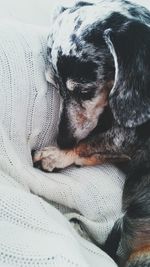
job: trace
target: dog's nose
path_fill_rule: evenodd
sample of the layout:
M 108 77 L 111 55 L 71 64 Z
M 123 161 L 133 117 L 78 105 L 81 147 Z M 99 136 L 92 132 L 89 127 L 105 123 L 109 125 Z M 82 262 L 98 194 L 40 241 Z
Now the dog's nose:
M 70 136 L 66 134 L 65 135 L 61 133 L 59 135 L 58 133 L 57 142 L 58 146 L 62 149 L 66 149 L 73 148 L 77 143 L 76 139 L 75 138 Z

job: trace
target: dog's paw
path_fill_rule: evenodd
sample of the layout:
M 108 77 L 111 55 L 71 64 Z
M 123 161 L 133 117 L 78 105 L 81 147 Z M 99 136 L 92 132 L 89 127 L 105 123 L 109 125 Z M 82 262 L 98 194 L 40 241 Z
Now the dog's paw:
M 40 166 L 41 169 L 48 172 L 52 172 L 55 169 L 62 169 L 73 164 L 75 160 L 75 154 L 71 151 L 60 150 L 59 148 L 52 146 L 48 147 L 45 147 L 44 149 L 34 152 L 33 159 L 34 166 Z

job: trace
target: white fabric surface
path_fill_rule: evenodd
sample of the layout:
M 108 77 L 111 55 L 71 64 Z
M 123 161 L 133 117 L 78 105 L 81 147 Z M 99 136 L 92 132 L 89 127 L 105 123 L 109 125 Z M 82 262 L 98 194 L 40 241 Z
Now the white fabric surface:
M 103 243 L 114 222 L 121 214 L 121 196 L 124 177 L 115 167 L 107 165 L 80 169 L 73 167 L 56 174 L 48 174 L 32 167 L 31 150 L 54 143 L 59 115 L 59 97 L 56 91 L 49 87 L 45 80 L 44 73 L 46 61 L 46 45 L 47 29 L 23 24 L 1 21 L 0 26 L 0 186 L 0 267 L 11 266 L 19 267 L 30 266 L 55 266 L 59 267 L 76 266 L 101 266 L 105 267 L 116 266 L 110 258 L 94 245 L 83 238 L 73 229 L 73 225 L 67 221 L 75 218 L 79 219 L 78 231 L 85 237 L 95 239 L 98 243 Z M 45 201 L 33 193 L 46 199 L 59 209 L 61 213 Z
M 73 5 L 73 3 L 79 1 L 77 0 L 27 0 L 0 0 L 0 17 L 6 19 L 12 19 L 17 20 L 24 23 L 32 24 L 42 26 L 49 26 L 50 24 L 50 14 L 53 13 L 58 6 L 62 5 L 67 7 Z

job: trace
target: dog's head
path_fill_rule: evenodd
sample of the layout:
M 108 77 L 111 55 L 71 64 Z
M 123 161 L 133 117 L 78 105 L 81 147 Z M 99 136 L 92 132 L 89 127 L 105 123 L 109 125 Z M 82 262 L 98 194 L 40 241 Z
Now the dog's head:
M 135 127 L 142 124 L 150 118 L 150 30 L 147 24 L 150 23 L 150 13 L 145 9 L 137 6 L 133 6 L 127 1 L 119 1 L 106 0 L 96 4 L 80 2 L 72 8 L 64 10 L 57 18 L 54 23 L 51 33 L 48 40 L 48 52 L 49 68 L 47 72 L 47 80 L 55 85 L 59 90 L 63 100 L 63 103 L 59 127 L 58 140 L 58 145 L 62 148 L 73 146 L 79 141 L 87 136 L 96 126 L 101 115 L 105 108 L 109 103 L 116 121 L 126 127 Z M 140 16 L 141 21 L 136 18 Z

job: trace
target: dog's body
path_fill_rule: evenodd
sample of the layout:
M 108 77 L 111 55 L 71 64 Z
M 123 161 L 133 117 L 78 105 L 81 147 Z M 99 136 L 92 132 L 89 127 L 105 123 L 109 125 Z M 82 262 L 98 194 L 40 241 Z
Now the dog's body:
M 92 165 L 110 161 L 114 162 L 125 161 L 123 168 L 127 175 L 123 196 L 123 206 L 124 216 L 117 225 L 116 230 L 120 232 L 121 244 L 124 250 L 124 256 L 121 264 L 128 266 L 150 266 L 150 12 L 143 7 L 131 3 L 125 0 L 101 0 L 96 4 L 80 2 L 70 9 L 64 9 L 55 22 L 48 41 L 48 53 L 49 67 L 46 78 L 58 88 L 63 99 L 63 104 L 59 126 L 58 139 L 59 148 L 51 147 L 35 153 L 34 161 L 40 161 L 43 170 L 51 171 L 55 168 L 63 168 L 71 164 L 84 165 Z M 109 242 L 115 235 L 111 234 L 106 243 L 106 249 L 113 257 L 115 252 L 109 251 Z

